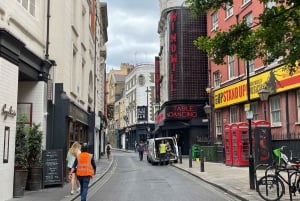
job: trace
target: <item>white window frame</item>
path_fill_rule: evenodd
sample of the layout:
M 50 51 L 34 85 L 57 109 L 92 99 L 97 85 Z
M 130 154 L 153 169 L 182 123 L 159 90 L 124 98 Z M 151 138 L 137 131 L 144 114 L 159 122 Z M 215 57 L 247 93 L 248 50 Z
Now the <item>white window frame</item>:
M 243 2 L 242 6 L 244 6 L 244 5 L 249 3 L 250 2 L 252 1 L 250 0 L 243 0 Z
M 252 27 L 253 21 L 253 13 L 251 12 L 249 13 L 248 14 L 244 16 L 244 20 L 246 21 L 248 27 Z
M 228 3 L 226 3 L 226 18 L 228 18 L 232 16 L 233 14 L 233 5 L 231 5 Z
M 216 12 L 212 13 L 211 17 L 212 21 L 212 31 L 216 31 L 218 27 L 218 11 L 214 11 Z
M 221 79 L 220 81 L 221 76 L 220 75 L 220 71 L 217 71 L 213 73 L 214 81 L 214 87 L 216 88 L 220 87 L 221 83 Z
M 266 3 L 265 6 L 267 8 L 271 8 L 276 6 L 276 2 L 274 1 L 270 1 Z
M 234 56 L 228 56 L 228 73 L 229 79 L 231 79 L 235 77 L 234 66 L 235 68 L 234 63 Z
M 251 103 L 250 106 L 250 110 L 252 111 L 253 115 L 253 120 L 263 119 L 264 118 L 259 118 L 258 111 L 258 102 L 253 102 L 255 103 Z
M 231 106 L 230 109 L 230 123 L 234 123 L 237 122 L 238 118 L 238 110 L 237 106 Z
M 36 6 L 37 2 L 36 1 L 38 0 L 18 0 L 18 1 L 24 9 L 26 9 L 31 15 L 35 17 L 36 15 Z
M 254 74 L 255 72 L 254 60 L 250 60 L 248 61 L 249 63 L 249 74 Z M 246 60 L 244 66 L 245 64 L 245 70 L 246 68 L 245 72 L 247 72 L 247 61 Z
M 272 126 L 281 126 L 281 117 L 280 100 L 280 96 L 278 95 L 276 96 L 270 97 L 269 99 L 270 115 L 270 121 Z
M 297 120 L 299 124 L 300 122 L 300 90 L 297 90 L 297 95 L 296 93 L 297 99 Z
M 216 111 L 215 114 L 216 129 L 216 135 L 222 135 L 222 116 L 220 111 Z

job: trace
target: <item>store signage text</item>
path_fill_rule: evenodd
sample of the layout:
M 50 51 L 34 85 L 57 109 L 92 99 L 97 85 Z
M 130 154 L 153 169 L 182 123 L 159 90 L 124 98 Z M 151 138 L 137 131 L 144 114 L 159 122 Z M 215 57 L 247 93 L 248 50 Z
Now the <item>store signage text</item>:
M 177 43 L 176 45 L 177 39 L 176 26 L 177 16 L 177 12 L 172 12 L 170 15 L 170 38 L 169 42 L 170 46 L 170 57 L 169 64 L 170 62 L 169 73 L 170 71 L 169 79 L 169 83 L 170 91 L 171 93 L 176 91 L 175 84 L 176 81 L 175 76 L 175 72 L 176 72 L 178 56 L 177 55 Z
M 300 87 L 300 67 L 291 77 L 284 69 L 284 67 L 281 67 L 250 77 L 250 98 L 251 100 L 259 98 L 258 92 L 263 88 L 267 88 L 270 92 L 270 94 L 273 94 L 295 88 Z M 214 93 L 214 97 L 215 109 L 220 108 L 239 103 L 247 101 L 247 80 L 242 80 L 242 81 L 215 91 Z
M 4 115 L 4 119 L 5 119 L 9 116 L 10 117 L 15 117 L 16 115 L 16 110 L 13 110 L 12 106 L 7 106 L 5 103 L 2 108 L 2 114 Z
M 177 105 L 173 106 L 167 106 L 166 111 L 166 117 L 169 119 L 187 119 L 198 118 L 198 110 L 197 106 L 193 105 Z

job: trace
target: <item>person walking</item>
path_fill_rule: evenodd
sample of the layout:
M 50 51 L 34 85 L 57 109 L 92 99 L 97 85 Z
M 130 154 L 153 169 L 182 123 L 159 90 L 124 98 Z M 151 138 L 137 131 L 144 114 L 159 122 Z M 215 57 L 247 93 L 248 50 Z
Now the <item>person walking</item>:
M 172 149 L 170 144 L 168 140 L 166 143 L 166 157 L 169 164 L 170 162 L 170 161 Z
M 87 143 L 83 143 L 82 145 L 81 152 L 77 157 L 75 160 L 69 176 L 70 177 L 73 172 L 77 169 L 76 174 L 77 172 L 77 177 L 80 183 L 81 189 L 80 188 L 81 201 L 86 201 L 87 199 L 88 187 L 91 177 L 92 179 L 96 171 L 96 165 L 92 154 L 88 153 L 88 145 Z
M 67 165 L 69 169 L 69 173 L 71 173 L 71 170 L 73 166 L 75 160 L 78 154 L 80 154 L 81 146 L 79 142 L 75 141 L 69 149 L 68 151 L 66 161 L 67 159 Z M 70 194 L 73 195 L 75 191 L 75 186 L 77 187 L 76 190 L 77 193 L 79 193 L 80 189 L 80 185 L 78 180 L 76 176 L 76 171 L 75 171 L 71 174 L 70 181 L 70 187 L 71 189 Z
M 145 145 L 142 140 L 141 140 L 139 144 L 137 145 L 137 149 L 139 153 L 139 158 L 141 162 L 143 159 L 144 152 L 145 146 Z
M 111 142 L 107 142 L 106 148 L 105 148 L 107 156 L 107 159 L 111 158 L 110 157 L 112 147 L 110 143 Z
M 165 163 L 166 151 L 166 143 L 165 145 L 164 140 L 162 140 L 160 145 L 159 146 L 160 161 L 160 164 L 162 164 L 162 160 L 164 164 Z

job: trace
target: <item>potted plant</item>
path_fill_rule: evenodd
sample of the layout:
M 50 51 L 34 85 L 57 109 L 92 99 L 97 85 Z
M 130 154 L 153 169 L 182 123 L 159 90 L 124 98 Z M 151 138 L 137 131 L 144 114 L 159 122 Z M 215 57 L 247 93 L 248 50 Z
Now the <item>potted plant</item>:
M 28 166 L 28 170 L 27 189 L 30 190 L 37 190 L 41 189 L 42 185 L 42 138 L 43 134 L 41 130 L 40 129 L 40 124 L 37 124 L 33 123 L 33 124 L 29 129 L 27 136 L 28 152 L 27 156 Z
M 27 139 L 26 136 L 25 119 L 21 117 L 18 121 L 18 122 L 16 126 L 15 155 L 14 179 L 14 183 L 13 196 L 16 197 L 20 197 L 24 196 L 24 193 L 27 179 L 28 171 L 27 153 L 28 153 Z

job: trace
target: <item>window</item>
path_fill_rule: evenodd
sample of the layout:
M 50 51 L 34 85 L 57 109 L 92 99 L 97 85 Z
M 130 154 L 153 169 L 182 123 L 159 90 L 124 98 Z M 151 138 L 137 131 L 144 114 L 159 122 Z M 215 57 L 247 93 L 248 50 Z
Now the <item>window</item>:
M 249 27 L 252 27 L 253 21 L 253 17 L 252 13 L 247 14 L 244 18 L 244 19 L 246 23 Z
M 300 90 L 297 90 L 297 111 L 298 117 L 297 115 L 298 119 L 298 122 L 300 122 Z
M 243 5 L 247 4 L 248 3 L 252 1 L 250 0 L 243 0 Z
M 214 86 L 215 88 L 220 87 L 220 81 L 221 83 L 220 78 L 220 72 L 218 71 L 213 73 L 214 81 Z
M 218 14 L 216 10 L 212 15 L 212 30 L 216 30 L 218 27 Z
M 216 114 L 216 134 L 218 135 L 222 135 L 222 119 L 221 112 L 220 111 L 216 111 L 215 116 Z
M 255 103 L 251 103 L 250 105 L 250 109 L 253 113 L 253 120 L 256 120 L 261 119 L 263 118 L 259 118 L 258 111 L 258 104 L 256 101 Z
M 274 1 L 270 1 L 266 3 L 265 6 L 267 8 L 271 8 L 275 6 L 276 6 L 276 2 Z
M 19 3 L 33 16 L 35 16 L 36 8 L 36 0 L 18 0 Z
M 280 115 L 281 117 L 280 106 L 280 96 L 273 96 L 275 97 L 271 97 L 269 103 L 270 101 L 270 109 L 271 115 L 270 113 L 271 120 L 271 124 L 274 125 L 274 124 L 276 125 L 281 124 L 281 119 Z
M 145 77 L 143 75 L 139 75 L 138 80 L 140 86 L 143 86 L 145 83 Z
M 254 60 L 250 60 L 248 61 L 249 65 L 249 74 L 253 74 L 255 71 L 254 64 Z M 247 62 L 246 60 L 245 65 L 246 70 L 245 70 L 247 73 Z
M 232 106 L 231 108 L 230 106 L 230 123 L 234 123 L 237 122 L 237 118 L 238 120 L 237 115 L 237 107 L 236 106 Z
M 229 79 L 233 78 L 234 76 L 234 57 L 232 56 L 228 56 L 228 65 Z
M 233 15 L 233 7 L 234 6 L 230 5 L 230 3 L 226 3 L 226 18 L 227 18 Z

